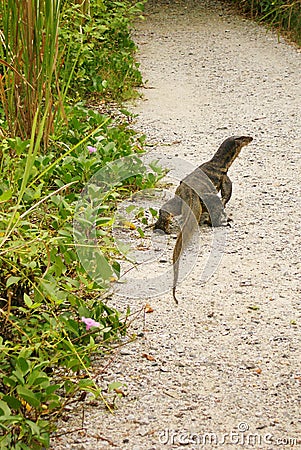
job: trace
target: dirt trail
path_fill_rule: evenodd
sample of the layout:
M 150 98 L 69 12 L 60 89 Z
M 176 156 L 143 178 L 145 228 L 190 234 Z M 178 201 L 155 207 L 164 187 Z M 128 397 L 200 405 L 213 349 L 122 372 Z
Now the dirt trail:
M 129 303 L 134 310 L 149 302 L 154 311 L 136 324 L 141 335 L 134 343 L 123 348 L 111 364 L 101 383 L 117 380 L 126 383 L 127 396 L 119 402 L 119 408 L 113 416 L 105 412 L 101 403 L 85 402 L 84 431 L 74 432 L 53 440 L 51 449 L 84 449 L 157 450 L 184 447 L 188 449 L 209 448 L 254 448 L 258 449 L 301 448 L 301 419 L 300 414 L 301 392 L 301 279 L 300 275 L 301 147 L 301 53 L 282 40 L 278 43 L 276 35 L 241 17 L 222 3 L 211 1 L 189 1 L 150 1 L 146 9 L 146 20 L 138 24 L 134 35 L 140 48 L 139 57 L 148 88 L 143 90 L 144 99 L 134 109 L 139 115 L 136 126 L 156 144 L 152 151 L 172 157 L 177 155 L 195 166 L 208 159 L 226 137 L 237 134 L 246 134 L 254 137 L 254 142 L 244 150 L 229 172 L 235 189 L 228 210 L 233 219 L 222 261 L 213 277 L 205 285 L 199 282 L 201 263 L 197 263 L 192 273 L 178 287 L 179 307 L 175 307 L 170 291 L 155 298 L 114 298 L 111 303 L 121 309 Z M 61 423 L 60 431 L 69 431 L 82 426 L 82 411 L 74 408 L 68 413 L 69 421 Z M 200 253 L 209 246 L 205 231 L 200 237 Z M 170 252 L 168 258 L 156 264 L 170 265 Z

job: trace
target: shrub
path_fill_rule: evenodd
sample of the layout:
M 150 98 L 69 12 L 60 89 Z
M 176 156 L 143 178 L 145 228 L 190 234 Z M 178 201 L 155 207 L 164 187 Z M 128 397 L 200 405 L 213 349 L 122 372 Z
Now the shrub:
M 0 19 L 4 31 L 2 36 L 0 92 L 2 100 L 0 158 L 1 162 L 0 203 L 0 449 L 35 449 L 48 447 L 50 432 L 55 428 L 55 420 L 67 403 L 80 391 L 89 391 L 102 398 L 108 409 L 110 405 L 90 375 L 91 357 L 96 354 L 103 355 L 110 351 L 111 343 L 126 333 L 129 311 L 122 317 L 118 311 L 107 306 L 104 300 L 112 279 L 99 268 L 101 276 L 97 282 L 89 277 L 81 263 L 73 238 L 73 217 L 83 189 L 94 173 L 111 162 L 126 156 L 132 158 L 139 167 L 139 175 L 124 179 L 122 183 L 112 187 L 105 199 L 97 204 L 97 223 L 89 224 L 96 229 L 97 243 L 106 262 L 112 267 L 114 278 L 118 277 L 119 267 L 115 259 L 117 253 L 111 237 L 110 224 L 118 200 L 134 190 L 153 186 L 162 175 L 159 169 L 149 171 L 138 156 L 143 150 L 144 137 L 136 134 L 127 124 L 128 112 L 121 121 L 86 107 L 86 100 L 92 96 L 99 99 L 108 98 L 120 101 L 130 95 L 142 78 L 134 59 L 135 47 L 130 37 L 129 25 L 136 14 L 140 13 L 141 3 L 88 0 L 74 4 L 70 1 L 50 0 L 9 0 L 1 3 Z
M 243 7 L 245 11 L 251 14 L 251 17 L 256 18 L 261 21 L 269 23 L 270 25 L 288 33 L 289 37 L 294 40 L 301 46 L 301 3 L 297 0 L 286 1 L 280 0 L 246 0 L 242 3 L 234 0 L 238 5 Z
M 140 85 L 142 81 L 139 66 L 134 57 L 136 46 L 131 38 L 130 31 L 131 22 L 142 12 L 143 2 L 133 2 L 128 0 L 119 2 L 105 0 L 100 2 L 90 2 L 89 14 L 83 14 L 81 5 L 69 1 L 65 1 L 62 17 L 62 26 L 60 30 L 60 45 L 65 48 L 61 69 L 63 84 L 68 87 L 68 95 L 75 98 L 86 96 L 119 101 L 133 97 L 135 92 L 134 88 Z M 67 82 L 72 75 L 72 83 Z

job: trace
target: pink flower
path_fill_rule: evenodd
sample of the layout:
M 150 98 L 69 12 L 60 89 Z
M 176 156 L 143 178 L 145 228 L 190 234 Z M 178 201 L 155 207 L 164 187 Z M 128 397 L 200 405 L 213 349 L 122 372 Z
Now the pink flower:
M 87 148 L 90 154 L 92 154 L 97 152 L 97 148 L 92 146 L 87 146 Z
M 102 325 L 98 322 L 97 322 L 94 320 L 90 318 L 87 318 L 83 317 L 82 316 L 81 321 L 85 323 L 86 327 L 86 330 L 88 330 L 92 327 L 99 327 Z

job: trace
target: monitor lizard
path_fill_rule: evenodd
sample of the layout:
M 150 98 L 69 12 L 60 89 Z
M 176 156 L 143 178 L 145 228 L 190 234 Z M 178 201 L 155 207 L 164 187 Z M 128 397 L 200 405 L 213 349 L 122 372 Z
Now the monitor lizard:
M 223 209 L 230 199 L 232 194 L 232 183 L 227 174 L 229 168 L 240 152 L 243 146 L 248 145 L 254 138 L 247 136 L 233 136 L 226 139 L 220 146 L 215 154 L 209 161 L 202 164 L 196 169 L 182 180 L 176 190 L 175 195 L 172 199 L 165 203 L 159 211 L 159 217 L 153 228 L 161 230 L 169 234 L 169 227 L 172 217 L 180 215 L 184 216 L 184 223 L 177 237 L 173 253 L 173 267 L 174 271 L 173 292 L 173 297 L 176 303 L 178 303 L 176 296 L 176 286 L 178 279 L 180 257 L 183 250 L 189 241 L 201 220 L 202 215 L 207 216 L 207 221 L 213 226 L 220 226 L 227 223 L 226 216 Z M 217 194 L 221 191 L 221 199 Z

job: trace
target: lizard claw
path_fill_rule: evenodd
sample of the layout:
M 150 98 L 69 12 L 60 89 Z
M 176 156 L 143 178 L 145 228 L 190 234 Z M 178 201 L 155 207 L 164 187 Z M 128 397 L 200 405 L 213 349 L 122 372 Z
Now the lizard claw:
M 227 217 L 226 227 L 227 226 L 232 227 L 231 222 L 233 222 L 233 219 L 229 217 Z

